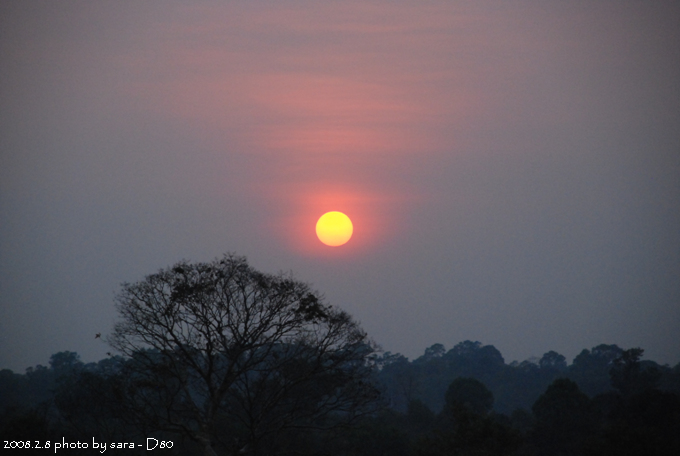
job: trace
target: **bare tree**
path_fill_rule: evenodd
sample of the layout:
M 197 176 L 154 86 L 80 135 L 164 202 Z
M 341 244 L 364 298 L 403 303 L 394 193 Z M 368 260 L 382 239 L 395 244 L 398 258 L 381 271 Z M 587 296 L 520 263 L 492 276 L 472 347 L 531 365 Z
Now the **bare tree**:
M 370 381 L 370 359 L 376 348 L 366 334 L 348 314 L 323 303 L 323 298 L 306 284 L 295 280 L 289 274 L 267 275 L 254 270 L 243 257 L 227 255 L 210 263 L 181 263 L 152 275 L 137 283 L 123 285 L 117 297 L 117 308 L 122 318 L 109 341 L 112 346 L 131 358 L 126 365 L 124 399 L 133 417 L 144 427 L 180 434 L 202 445 L 204 455 L 217 455 L 216 448 L 232 453 L 271 454 L 283 434 L 294 429 L 330 427 L 346 423 L 372 410 L 379 394 Z

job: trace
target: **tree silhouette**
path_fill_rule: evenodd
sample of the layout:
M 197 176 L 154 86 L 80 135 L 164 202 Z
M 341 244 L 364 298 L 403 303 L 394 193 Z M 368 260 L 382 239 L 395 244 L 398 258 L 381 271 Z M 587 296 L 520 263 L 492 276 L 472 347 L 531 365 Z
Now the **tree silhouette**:
M 536 422 L 532 438 L 539 449 L 539 454 L 570 455 L 580 453 L 585 440 L 592 431 L 593 426 L 590 399 L 580 391 L 576 383 L 566 378 L 562 378 L 554 381 L 533 405 L 532 409 Z
M 632 348 L 622 352 L 620 356 L 613 361 L 613 366 L 610 371 L 611 383 L 613 387 L 621 393 L 625 398 L 655 388 L 660 380 L 661 375 L 657 368 L 652 368 L 643 369 L 641 365 L 640 360 L 645 350 L 639 348 Z
M 451 412 L 457 407 L 464 407 L 479 415 L 487 415 L 492 409 L 494 400 L 493 395 L 483 383 L 473 378 L 458 377 L 450 385 L 445 396 L 445 403 L 444 412 Z
M 541 369 L 544 369 L 558 371 L 565 371 L 567 368 L 566 358 L 562 355 L 556 352 L 551 350 L 543 355 L 539 361 L 539 365 Z
M 516 451 L 521 446 L 521 438 L 518 432 L 503 423 L 490 413 L 493 403 L 493 395 L 484 384 L 473 378 L 461 378 L 456 379 L 450 384 L 445 397 L 446 403 L 442 412 L 438 417 L 436 426 L 432 433 L 421 440 L 416 452 L 420 456 L 442 456 L 457 455 L 464 456 L 509 455 Z
M 324 304 L 320 295 L 287 274 L 269 275 L 253 270 L 243 257 L 227 255 L 210 263 L 179 263 L 133 284 L 124 284 L 117 298 L 117 307 L 122 319 L 115 327 L 110 344 L 131 359 L 126 364 L 124 395 L 131 414 L 140 423 L 162 431 L 178 433 L 197 441 L 207 456 L 216 454 L 215 447 L 239 454 L 273 454 L 283 435 L 292 429 L 311 427 L 329 427 L 348 422 L 372 409 L 378 393 L 369 381 L 371 370 L 369 359 L 375 348 L 359 325 L 345 312 Z

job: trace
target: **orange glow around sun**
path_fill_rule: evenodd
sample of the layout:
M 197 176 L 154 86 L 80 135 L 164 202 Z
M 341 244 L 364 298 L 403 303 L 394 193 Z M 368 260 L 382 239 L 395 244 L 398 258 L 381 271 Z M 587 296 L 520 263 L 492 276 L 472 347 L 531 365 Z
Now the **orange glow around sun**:
M 376 249 L 391 248 L 397 237 L 403 236 L 410 226 L 409 222 L 400 215 L 405 205 L 414 203 L 413 195 L 374 189 L 363 186 L 352 189 L 345 185 L 321 181 L 290 184 L 282 192 L 280 184 L 265 187 L 263 195 L 272 201 L 268 215 L 260 221 L 263 236 L 271 236 L 279 240 L 282 246 L 288 250 L 309 258 L 354 258 L 358 256 L 375 254 Z M 331 248 L 321 240 L 315 228 L 321 216 L 330 210 L 341 212 L 347 215 L 351 220 L 352 231 L 344 244 Z
M 322 215 L 317 222 L 316 227 L 316 233 L 320 241 L 326 245 L 335 247 L 340 246 L 348 242 L 353 233 L 353 226 L 349 217 L 342 212 L 332 211 Z

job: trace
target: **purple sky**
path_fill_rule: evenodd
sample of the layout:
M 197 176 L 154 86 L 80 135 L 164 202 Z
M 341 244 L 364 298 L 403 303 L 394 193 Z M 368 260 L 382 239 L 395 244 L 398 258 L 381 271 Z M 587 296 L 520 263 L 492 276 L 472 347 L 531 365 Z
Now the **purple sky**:
M 179 260 L 208 261 L 228 251 L 247 256 L 253 266 L 267 272 L 290 271 L 325 294 L 330 303 L 348 310 L 384 349 L 414 358 L 435 342 L 450 347 L 466 338 L 497 346 L 509 363 L 556 350 L 571 360 L 582 349 L 605 343 L 645 348 L 647 358 L 674 365 L 680 361 L 680 33 L 680 4 L 676 1 L 477 1 L 471 2 L 157 1 L 15 1 L 0 3 L 0 367 L 20 372 L 62 350 L 77 351 L 86 362 L 101 359 L 110 348 L 94 334 L 110 332 L 117 316 L 112 302 L 121 282 L 133 282 Z M 355 235 L 343 248 L 324 247 L 314 236 L 315 219 L 331 209 L 345 212 L 354 221 Z

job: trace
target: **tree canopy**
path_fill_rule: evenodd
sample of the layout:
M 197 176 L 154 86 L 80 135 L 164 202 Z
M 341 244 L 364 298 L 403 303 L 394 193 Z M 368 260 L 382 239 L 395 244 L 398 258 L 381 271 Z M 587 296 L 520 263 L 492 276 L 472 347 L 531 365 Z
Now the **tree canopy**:
M 214 445 L 249 454 L 271 453 L 284 432 L 293 429 L 330 426 L 349 421 L 371 409 L 378 395 L 369 380 L 371 369 L 369 361 L 375 347 L 361 328 L 347 313 L 324 303 L 322 296 L 303 283 L 286 274 L 271 275 L 255 271 L 242 256 L 227 255 L 210 263 L 179 263 L 135 283 L 124 285 L 116 300 L 121 319 L 116 325 L 110 341 L 112 346 L 132 359 L 126 367 L 124 392 L 132 415 L 143 424 L 184 435 L 200 443 L 206 455 L 215 454 Z

